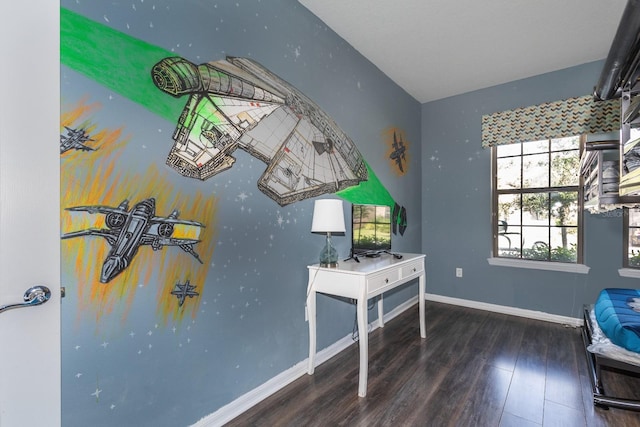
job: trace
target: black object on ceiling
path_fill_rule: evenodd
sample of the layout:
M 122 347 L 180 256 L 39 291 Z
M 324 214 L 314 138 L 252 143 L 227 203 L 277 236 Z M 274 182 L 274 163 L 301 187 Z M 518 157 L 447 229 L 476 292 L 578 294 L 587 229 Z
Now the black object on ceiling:
M 623 88 L 628 85 L 633 86 L 640 75 L 640 0 L 629 0 L 624 10 L 616 33 L 599 79 L 594 90 L 594 96 L 596 100 L 606 100 L 619 97 Z

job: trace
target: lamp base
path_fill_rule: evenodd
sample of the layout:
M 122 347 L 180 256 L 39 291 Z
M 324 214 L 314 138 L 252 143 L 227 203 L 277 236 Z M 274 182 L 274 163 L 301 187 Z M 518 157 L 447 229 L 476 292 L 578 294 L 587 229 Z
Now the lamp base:
M 331 233 L 327 233 L 326 241 L 325 245 L 320 254 L 319 261 L 321 267 L 332 268 L 336 268 L 338 265 L 338 252 L 333 246 L 331 242 Z
M 327 263 L 325 262 L 321 262 L 320 265 L 320 267 L 327 268 L 337 268 L 338 266 L 338 262 L 331 262 Z

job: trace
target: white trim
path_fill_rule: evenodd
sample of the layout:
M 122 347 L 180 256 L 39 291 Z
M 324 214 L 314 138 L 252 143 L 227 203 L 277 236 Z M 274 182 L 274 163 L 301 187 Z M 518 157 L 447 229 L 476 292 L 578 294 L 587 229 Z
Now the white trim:
M 508 258 L 496 257 L 491 257 L 487 259 L 489 264 L 494 266 L 498 266 L 522 268 L 554 271 L 569 272 L 583 274 L 588 274 L 590 267 L 583 264 L 563 263 L 558 262 L 538 261 Z
M 636 278 L 640 278 L 640 269 L 622 268 L 618 270 L 619 275 L 623 277 Z
M 216 427 L 224 425 L 265 399 L 307 373 L 308 363 L 308 358 L 277 375 L 261 385 L 245 394 L 195 423 L 191 427 Z M 339 353 L 354 343 L 350 334 L 317 353 L 316 358 L 316 367 Z M 384 322 L 388 322 L 414 305 L 418 302 L 418 296 L 414 296 L 398 306 L 383 316 Z M 369 324 L 368 330 L 372 331 L 378 328 L 378 323 L 377 319 Z M 358 392 L 354 388 L 354 393 Z
M 583 326 L 583 320 L 580 318 L 576 318 L 550 314 L 543 312 L 530 310 L 507 306 L 498 305 L 462 299 L 427 293 L 424 298 L 427 300 L 461 306 L 493 312 L 539 320 L 555 323 L 563 324 L 575 327 Z

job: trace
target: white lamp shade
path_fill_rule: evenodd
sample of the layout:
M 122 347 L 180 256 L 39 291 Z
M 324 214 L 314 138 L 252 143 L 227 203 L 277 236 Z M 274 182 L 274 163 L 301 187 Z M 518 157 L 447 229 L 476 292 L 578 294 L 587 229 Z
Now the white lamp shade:
M 333 233 L 346 232 L 343 209 L 343 203 L 341 200 L 333 199 L 321 199 L 315 201 L 311 231 L 315 233 Z

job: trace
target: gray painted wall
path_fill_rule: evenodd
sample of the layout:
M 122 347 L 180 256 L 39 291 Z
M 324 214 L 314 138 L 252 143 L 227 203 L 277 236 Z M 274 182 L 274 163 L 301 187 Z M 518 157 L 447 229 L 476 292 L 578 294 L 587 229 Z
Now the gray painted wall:
M 170 183 L 186 196 L 199 191 L 219 199 L 214 225 L 217 241 L 206 282 L 201 286 L 202 304 L 196 317 L 166 323 L 157 304 L 157 278 L 130 285 L 138 287 L 127 313 L 124 299 L 109 313 L 99 313 L 100 308 L 81 306 L 80 284 L 69 265 L 76 259 L 63 259 L 63 278 L 68 291 L 62 307 L 62 409 L 64 426 L 175 426 L 192 424 L 308 357 L 308 326 L 304 319 L 308 265 L 316 262 L 324 238 L 310 233 L 313 199 L 281 207 L 258 190 L 256 182 L 266 165 L 241 151 L 234 152 L 237 161 L 233 168 L 204 182 L 185 179 L 164 165 L 175 123 L 169 122 L 62 65 L 61 95 L 63 112 L 82 99 L 102 105 L 90 115 L 100 127 L 122 127 L 131 140 L 124 149 L 116 173 L 137 173 L 155 164 Z M 186 1 L 82 2 L 63 0 L 62 6 L 93 20 L 198 63 L 222 59 L 226 55 L 251 57 L 301 90 L 329 114 L 351 138 L 394 199 L 408 209 L 409 226 L 404 236 L 393 236 L 394 250 L 419 253 L 421 246 L 421 176 L 420 105 L 295 0 Z M 322 349 L 351 333 L 356 307 L 322 296 L 318 303 L 318 349 Z M 410 144 L 409 173 L 400 177 L 392 173 L 381 131 L 391 126 L 403 129 Z M 385 298 L 386 312 L 417 294 L 416 282 Z M 344 237 L 333 238 L 342 257 L 349 255 L 350 229 Z M 78 163 L 78 176 L 92 176 Z M 345 202 L 345 219 L 350 222 L 350 205 Z M 157 214 L 168 215 L 170 207 L 162 206 Z M 249 196 L 244 200 L 237 198 L 242 192 Z
M 590 93 L 603 64 L 597 62 L 420 105 L 294 0 L 236 1 L 83 2 L 63 0 L 62 6 L 137 38 L 165 48 L 195 62 L 215 61 L 227 55 L 252 57 L 305 93 L 331 115 L 353 140 L 394 199 L 408 208 L 409 227 L 403 237 L 394 237 L 394 250 L 427 253 L 427 292 L 441 295 L 576 317 L 583 303 L 591 302 L 603 286 L 636 286 L 636 280 L 620 278 L 622 221 L 619 211 L 604 215 L 585 215 L 586 262 L 591 268 L 589 275 L 492 267 L 486 262 L 491 252 L 489 151 L 481 148 L 481 115 Z M 217 242 L 211 269 L 203 289 L 203 308 L 192 322 L 164 325 L 156 311 L 154 282 L 143 284 L 125 321 L 111 318 L 110 325 L 97 325 L 95 318 L 78 307 L 72 271 L 64 270 L 62 280 L 68 292 L 62 308 L 63 424 L 67 426 L 147 425 L 160 426 L 189 425 L 307 358 L 308 335 L 304 315 L 307 264 L 315 263 L 323 238 L 310 234 L 312 199 L 282 208 L 258 191 L 255 183 L 264 165 L 239 150 L 234 168 L 203 183 L 188 181 L 167 170 L 167 177 L 185 194 L 203 190 L 220 199 L 217 215 Z M 87 96 L 104 105 L 92 118 L 106 126 L 123 126 L 133 138 L 122 166 L 132 171 L 165 161 L 174 125 L 62 66 L 61 94 L 65 106 Z M 355 307 L 323 296 L 318 302 L 319 348 L 324 348 L 351 332 Z M 400 178 L 391 172 L 380 132 L 391 125 L 405 130 L 410 146 L 409 172 Z M 385 298 L 387 312 L 416 293 L 415 283 Z M 350 247 L 348 236 L 333 239 L 344 257 Z M 148 146 L 143 160 L 132 147 Z M 464 268 L 464 278 L 455 278 L 455 267 Z M 237 197 L 242 191 L 250 196 L 241 204 Z M 96 388 L 102 389 L 99 399 L 92 395 Z M 348 221 L 349 204 L 344 205 Z
M 622 210 L 594 215 L 585 212 L 585 262 L 591 269 L 588 275 L 569 273 L 491 266 L 486 261 L 491 255 L 491 205 L 490 150 L 481 148 L 481 117 L 485 114 L 590 94 L 599 76 L 603 63 L 599 61 L 423 104 L 422 109 L 422 166 L 423 198 L 422 247 L 427 256 L 427 291 L 439 295 L 580 318 L 582 304 L 594 302 L 600 290 L 605 287 L 637 287 L 638 280 L 620 277 L 617 270 L 622 267 Z M 455 278 L 455 267 L 463 267 L 464 277 Z

